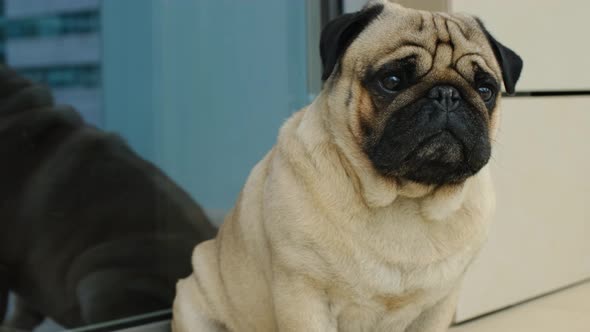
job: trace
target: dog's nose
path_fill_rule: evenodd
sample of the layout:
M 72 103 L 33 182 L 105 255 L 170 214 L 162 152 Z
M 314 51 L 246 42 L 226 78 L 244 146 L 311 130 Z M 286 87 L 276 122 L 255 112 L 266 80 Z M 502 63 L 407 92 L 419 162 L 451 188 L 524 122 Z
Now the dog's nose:
M 459 91 L 455 87 L 448 85 L 439 85 L 441 86 L 436 86 L 431 89 L 428 95 L 429 99 L 434 99 L 436 105 L 446 111 L 453 111 L 459 106 L 459 102 L 461 98 Z

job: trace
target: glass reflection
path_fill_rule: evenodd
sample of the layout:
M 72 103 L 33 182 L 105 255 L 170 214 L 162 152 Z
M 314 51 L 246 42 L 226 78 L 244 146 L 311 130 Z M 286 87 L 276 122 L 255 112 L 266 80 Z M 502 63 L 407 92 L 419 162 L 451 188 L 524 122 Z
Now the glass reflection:
M 157 168 L 137 155 L 117 136 L 85 124 L 78 113 L 70 107 L 55 106 L 48 90 L 25 79 L 12 70 L 0 69 L 0 153 L 3 157 L 0 175 L 0 218 L 3 230 L 0 235 L 1 300 L 4 314 L 9 291 L 13 293 L 12 306 L 2 325 L 30 331 L 48 317 L 64 327 L 74 327 L 112 320 L 169 308 L 173 299 L 176 280 L 191 273 L 190 258 L 193 247 L 199 242 L 212 237 L 215 231 L 200 207 L 179 187 Z

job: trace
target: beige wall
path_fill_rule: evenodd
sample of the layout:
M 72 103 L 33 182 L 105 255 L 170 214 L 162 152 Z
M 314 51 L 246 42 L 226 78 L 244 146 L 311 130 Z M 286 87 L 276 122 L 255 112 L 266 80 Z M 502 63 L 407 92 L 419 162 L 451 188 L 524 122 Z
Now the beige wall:
M 586 90 L 590 88 L 590 45 L 588 41 L 590 2 L 585 0 L 563 0 L 559 1 L 547 0 L 453 0 L 451 5 L 453 12 L 467 12 L 481 17 L 490 31 L 503 43 L 517 51 L 526 60 L 521 80 L 518 87 L 521 91 L 544 90 Z
M 590 96 L 532 97 L 508 98 L 503 100 L 503 116 L 500 133 L 494 148 L 494 154 L 491 164 L 497 196 L 497 211 L 488 242 L 481 254 L 469 271 L 465 280 L 457 313 L 457 320 L 461 321 L 517 303 L 590 277 L 590 182 L 587 173 L 590 168 L 590 158 L 588 144 L 590 140 Z

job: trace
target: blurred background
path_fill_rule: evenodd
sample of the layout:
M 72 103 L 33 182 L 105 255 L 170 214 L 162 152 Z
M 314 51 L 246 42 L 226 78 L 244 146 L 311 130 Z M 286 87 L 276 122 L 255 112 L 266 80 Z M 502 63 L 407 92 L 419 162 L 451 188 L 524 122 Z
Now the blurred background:
M 250 170 L 274 144 L 279 127 L 292 113 L 312 101 L 320 89 L 319 35 L 323 24 L 343 13 L 360 9 L 365 0 L 259 0 L 253 1 L 201 0 L 0 0 L 0 60 L 30 79 L 50 87 L 57 102 L 74 106 L 87 122 L 103 130 L 120 134 L 140 156 L 158 167 L 197 201 L 214 224 L 219 225 L 225 213 L 231 208 Z M 582 0 L 547 1 L 409 0 L 399 2 L 419 9 L 474 13 L 481 17 L 495 37 L 524 57 L 525 67 L 516 95 L 504 99 L 504 118 L 493 161 L 498 197 L 498 212 L 489 243 L 467 278 L 456 320 L 465 331 L 541 331 L 536 326 L 491 320 L 476 326 L 477 318 L 530 300 L 566 288 L 581 299 L 563 300 L 561 305 L 545 304 L 546 310 L 515 314 L 514 321 L 529 321 L 561 313 L 572 327 L 566 331 L 590 331 L 590 321 L 584 318 L 590 311 L 590 289 L 584 281 L 590 279 L 590 183 L 585 175 L 590 166 L 587 143 L 590 123 L 590 67 L 586 18 L 590 5 Z M 47 321 L 38 331 L 57 331 L 63 329 Z M 562 326 L 558 318 L 546 320 L 545 327 Z M 154 320 L 167 319 L 166 314 L 157 313 Z M 144 316 L 131 326 L 146 323 Z
M 8 0 L 0 2 L 3 17 L 0 26 L 2 60 L 26 76 L 50 86 L 58 103 L 71 104 L 93 125 L 122 134 L 136 151 L 161 167 L 210 210 L 223 212 L 231 206 L 249 170 L 273 144 L 278 126 L 294 111 L 306 104 L 317 90 L 318 82 L 308 84 L 307 63 L 308 58 L 307 13 L 319 9 L 320 2 L 312 8 L 307 8 L 305 1 L 270 1 L 240 2 L 175 0 L 171 1 L 131 0 Z M 318 58 L 314 44 L 312 55 Z

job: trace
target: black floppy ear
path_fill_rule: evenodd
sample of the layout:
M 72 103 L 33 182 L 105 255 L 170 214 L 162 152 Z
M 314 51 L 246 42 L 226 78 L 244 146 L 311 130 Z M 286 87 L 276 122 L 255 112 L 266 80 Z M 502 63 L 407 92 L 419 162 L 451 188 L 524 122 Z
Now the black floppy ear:
M 513 94 L 515 91 L 515 86 L 520 76 L 523 66 L 523 62 L 520 56 L 513 51 L 502 44 L 493 37 L 485 27 L 482 21 L 478 17 L 477 20 L 493 50 L 497 60 L 501 68 L 504 83 L 506 90 L 509 94 Z
M 380 14 L 383 9 L 383 5 L 376 5 L 363 9 L 358 12 L 343 15 L 329 22 L 322 31 L 320 41 L 320 54 L 323 66 L 322 81 L 329 78 L 341 57 L 352 42 L 373 19 Z

